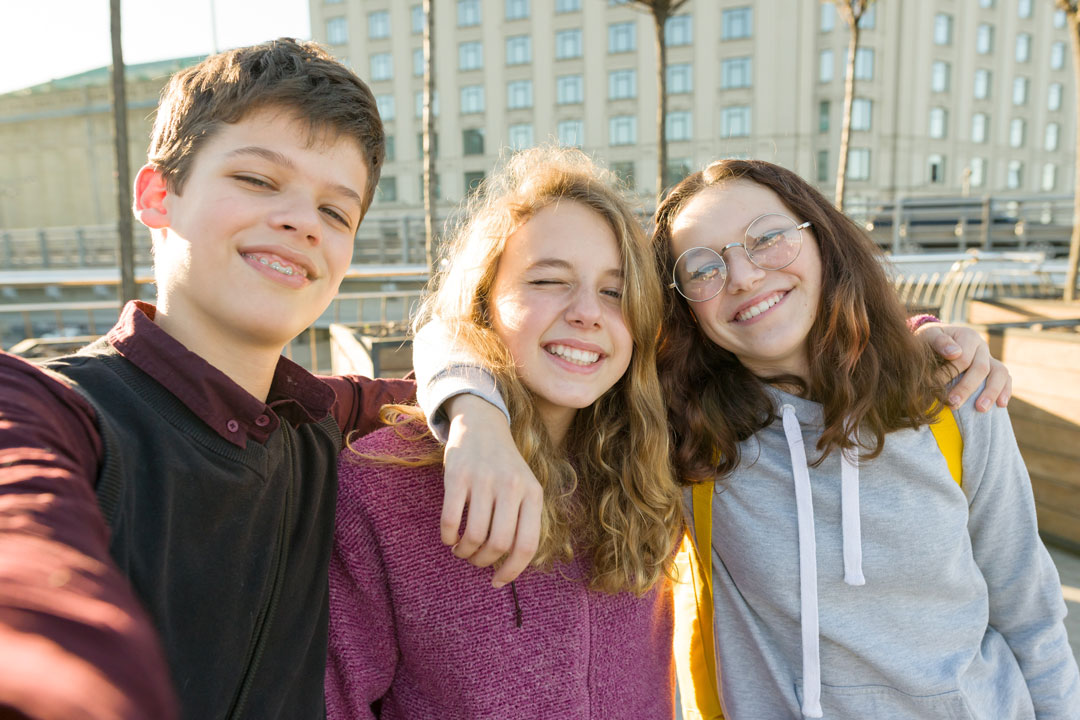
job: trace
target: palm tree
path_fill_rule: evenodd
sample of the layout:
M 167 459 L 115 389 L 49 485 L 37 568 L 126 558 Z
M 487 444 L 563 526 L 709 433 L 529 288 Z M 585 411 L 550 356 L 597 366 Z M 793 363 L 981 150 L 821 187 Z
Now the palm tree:
M 630 0 L 630 4 L 648 12 L 653 16 L 657 62 L 657 90 L 658 96 L 657 119 L 657 171 L 656 190 L 658 202 L 666 184 L 667 154 L 666 123 L 667 104 L 666 91 L 666 73 L 667 65 L 665 28 L 667 20 L 686 4 L 688 0 Z
M 1078 0 L 1054 0 L 1058 9 L 1064 11 L 1072 45 L 1074 76 L 1074 92 L 1077 111 L 1077 142 L 1075 164 L 1073 223 L 1064 293 L 1064 299 L 1070 302 L 1077 299 L 1077 277 L 1080 264 L 1080 9 Z
M 125 303 L 136 298 L 134 274 L 134 248 L 131 203 L 131 189 L 128 144 L 125 74 L 121 42 L 121 23 L 120 0 L 110 0 L 110 16 L 112 51 L 112 79 L 115 138 L 115 153 L 117 173 L 118 221 L 118 250 L 120 270 L 120 289 L 121 301 Z
M 876 0 L 822 0 L 834 3 L 840 16 L 848 26 L 849 34 L 848 52 L 845 73 L 845 91 L 835 191 L 835 205 L 842 211 L 843 207 L 850 141 L 851 119 L 854 96 L 855 74 L 855 60 L 859 42 L 860 29 L 859 22 L 869 7 Z
M 435 260 L 435 209 L 434 114 L 434 18 L 433 14 L 434 0 L 423 0 L 422 4 L 424 17 L 423 36 L 424 77 L 422 121 L 423 128 L 422 149 L 424 161 L 424 189 L 423 193 L 425 216 L 425 258 L 428 268 L 433 271 Z M 407 242 L 407 238 L 403 238 L 403 242 Z

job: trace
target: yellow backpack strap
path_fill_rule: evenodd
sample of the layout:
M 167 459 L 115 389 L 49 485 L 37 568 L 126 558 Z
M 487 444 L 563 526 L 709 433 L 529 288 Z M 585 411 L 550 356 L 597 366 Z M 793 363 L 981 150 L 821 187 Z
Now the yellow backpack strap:
M 940 450 L 945 458 L 951 475 L 956 483 L 962 487 L 962 465 L 963 439 L 952 410 L 948 408 L 942 408 L 935 423 L 930 425 Z
M 721 720 L 723 716 L 716 685 L 716 664 L 713 640 L 713 608 L 711 592 L 711 521 L 713 482 L 702 482 L 693 486 L 693 507 L 696 547 L 689 534 L 685 535 L 676 560 L 678 579 L 674 589 L 675 621 L 674 654 L 684 720 Z

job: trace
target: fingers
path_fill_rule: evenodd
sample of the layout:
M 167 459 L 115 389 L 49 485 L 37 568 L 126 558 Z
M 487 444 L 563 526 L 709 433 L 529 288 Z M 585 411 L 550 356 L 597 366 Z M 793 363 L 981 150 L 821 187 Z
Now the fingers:
M 447 545 L 454 546 L 459 542 L 459 531 L 464 508 L 468 498 L 468 491 L 466 485 L 457 478 L 461 477 L 444 472 L 444 500 L 442 508 L 440 523 L 440 533 L 442 542 Z
M 952 361 L 953 366 L 964 373 L 950 391 L 948 400 L 950 405 L 955 408 L 961 406 L 980 386 L 989 374 L 991 358 L 989 349 L 983 342 L 976 349 L 969 365 L 963 367 L 959 360 Z M 986 410 L 989 406 L 988 402 L 985 408 L 977 405 L 978 410 Z
M 919 336 L 928 341 L 936 352 L 943 357 L 950 360 L 955 361 L 963 355 L 963 348 L 955 341 L 953 337 L 943 330 L 939 324 L 933 323 L 922 326 L 918 332 Z
M 987 411 L 995 404 L 1005 408 L 1011 395 L 1011 377 L 1005 365 L 996 359 L 992 359 L 990 363 L 990 372 L 986 380 L 986 384 L 976 403 L 976 408 L 980 411 Z
M 517 517 L 517 531 L 515 540 L 510 552 L 493 577 L 493 587 L 500 587 L 512 581 L 529 565 L 536 553 L 539 542 L 542 493 L 538 492 L 540 486 L 536 485 L 535 489 L 526 493 Z
M 491 523 L 494 500 L 489 483 L 474 483 L 470 497 L 465 529 L 453 550 L 454 555 L 460 558 L 469 558 L 474 556 L 487 539 Z

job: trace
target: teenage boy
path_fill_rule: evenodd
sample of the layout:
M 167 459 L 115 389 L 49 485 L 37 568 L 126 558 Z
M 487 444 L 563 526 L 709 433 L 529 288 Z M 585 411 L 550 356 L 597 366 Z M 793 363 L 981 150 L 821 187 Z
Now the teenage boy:
M 179 710 L 185 718 L 322 718 L 327 621 L 327 575 L 336 492 L 336 457 L 345 435 L 374 428 L 378 406 L 411 397 L 411 382 L 349 378 L 318 379 L 280 356 L 284 345 L 318 318 L 335 295 L 350 262 L 356 230 L 371 202 L 383 162 L 384 136 L 374 99 L 364 82 L 316 46 L 285 39 L 219 54 L 175 76 L 162 96 L 146 165 L 136 176 L 134 210 L 153 235 L 158 306 L 131 302 L 108 335 L 79 353 L 39 367 L 0 353 L 0 718 L 173 718 Z M 506 429 L 501 420 L 491 433 L 464 433 L 460 410 L 477 405 L 473 418 L 502 415 L 475 397 L 461 397 L 448 461 L 472 479 L 448 486 L 447 540 L 454 542 L 467 499 L 471 519 L 455 552 L 480 565 L 514 549 L 496 576 L 511 578 L 531 559 L 530 543 L 499 517 L 538 514 L 539 490 L 519 459 L 514 482 L 502 482 L 477 462 Z

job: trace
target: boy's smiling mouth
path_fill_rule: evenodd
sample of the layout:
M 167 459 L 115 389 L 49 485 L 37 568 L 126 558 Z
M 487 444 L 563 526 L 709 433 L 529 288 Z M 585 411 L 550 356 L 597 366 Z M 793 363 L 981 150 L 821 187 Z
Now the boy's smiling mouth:
M 264 253 L 242 253 L 243 257 L 258 261 L 259 263 L 283 274 L 289 276 L 298 275 L 305 278 L 308 278 L 308 272 L 304 267 L 292 264 L 287 261 L 273 255 Z

